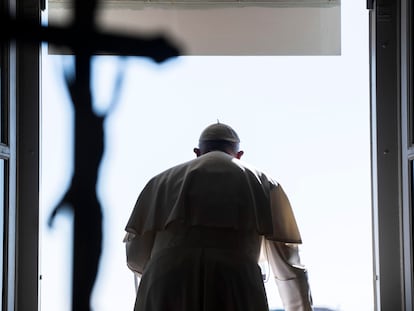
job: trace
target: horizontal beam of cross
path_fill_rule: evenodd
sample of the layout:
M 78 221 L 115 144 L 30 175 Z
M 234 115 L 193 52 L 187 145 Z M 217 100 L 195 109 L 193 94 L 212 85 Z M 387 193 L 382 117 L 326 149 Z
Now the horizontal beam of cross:
M 133 56 L 148 57 L 158 63 L 165 61 L 170 58 L 181 55 L 179 49 L 165 38 L 163 35 L 159 35 L 146 38 L 123 34 L 104 32 L 97 29 L 86 29 L 74 26 L 65 27 L 47 26 L 43 26 L 27 20 L 17 19 L 13 19 L 7 16 L 0 16 L 0 23 L 2 31 L 0 33 L 0 41 L 21 40 L 24 42 L 46 42 L 58 46 L 68 48 L 77 54 L 83 54 L 94 55 L 98 54 L 128 56 Z

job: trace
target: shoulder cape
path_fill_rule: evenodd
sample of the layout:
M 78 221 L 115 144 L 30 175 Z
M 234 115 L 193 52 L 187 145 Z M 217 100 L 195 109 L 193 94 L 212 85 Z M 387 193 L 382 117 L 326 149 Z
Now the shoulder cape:
M 222 152 L 214 151 L 169 169 L 152 178 L 146 185 L 139 196 L 126 227 L 126 231 L 140 236 L 146 232 L 164 230 L 172 221 L 180 221 L 187 225 L 196 225 L 218 227 L 227 227 L 237 229 L 256 229 L 259 234 L 265 235 L 267 239 L 290 243 L 301 243 L 301 239 L 294 215 L 287 197 L 279 184 L 262 172 L 237 159 Z

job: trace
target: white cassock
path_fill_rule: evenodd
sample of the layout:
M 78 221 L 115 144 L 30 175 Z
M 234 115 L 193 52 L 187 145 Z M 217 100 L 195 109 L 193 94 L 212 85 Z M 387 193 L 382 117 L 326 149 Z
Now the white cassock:
M 286 311 L 312 311 L 312 301 L 306 271 L 299 258 L 298 245 L 303 243 L 288 199 L 280 185 L 264 173 L 223 152 L 213 151 L 187 162 L 171 168 L 152 178 L 147 184 L 139 196 L 126 227 L 126 251 L 128 267 L 141 278 L 135 304 L 135 311 L 230 311 L 264 311 L 268 309 L 261 271 L 258 262 L 261 251 L 267 255 Z

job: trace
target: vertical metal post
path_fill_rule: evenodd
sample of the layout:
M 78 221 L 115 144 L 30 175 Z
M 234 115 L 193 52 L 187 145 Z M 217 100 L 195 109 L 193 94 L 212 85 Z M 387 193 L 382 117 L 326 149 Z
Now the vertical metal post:
M 399 39 L 399 10 L 400 2 L 396 0 L 376 0 L 370 16 L 371 84 L 372 151 L 373 221 L 375 310 L 404 310 L 404 283 L 402 262 L 403 256 L 402 236 L 401 163 L 401 130 L 400 76 Z
M 16 216 L 15 230 L 16 234 L 15 271 L 15 311 L 38 310 L 39 282 L 39 150 L 39 119 L 40 87 L 40 43 L 16 41 L 16 48 L 16 164 Z M 40 24 L 40 9 L 38 0 L 18 0 L 16 9 L 17 17 L 28 19 Z

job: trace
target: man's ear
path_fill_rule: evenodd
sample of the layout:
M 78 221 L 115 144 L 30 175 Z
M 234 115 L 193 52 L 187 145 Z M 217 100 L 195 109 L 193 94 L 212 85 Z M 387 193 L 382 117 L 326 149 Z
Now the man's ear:
M 241 158 L 244 153 L 244 151 L 238 151 L 236 155 L 236 158 L 239 159 Z
M 194 148 L 193 150 L 197 157 L 199 157 L 201 154 L 200 149 L 198 148 Z

